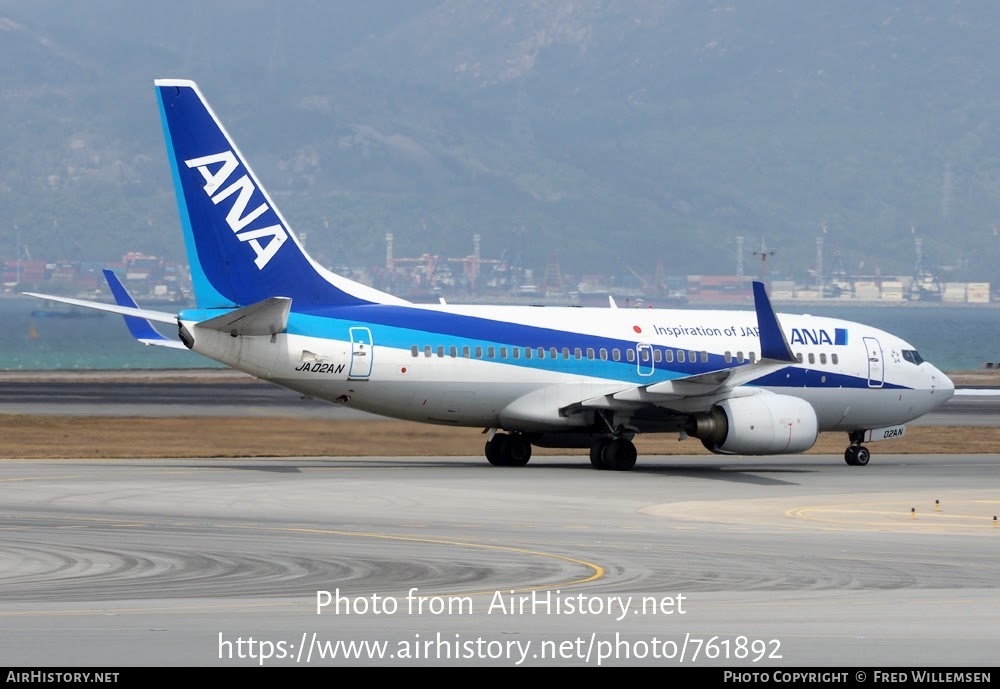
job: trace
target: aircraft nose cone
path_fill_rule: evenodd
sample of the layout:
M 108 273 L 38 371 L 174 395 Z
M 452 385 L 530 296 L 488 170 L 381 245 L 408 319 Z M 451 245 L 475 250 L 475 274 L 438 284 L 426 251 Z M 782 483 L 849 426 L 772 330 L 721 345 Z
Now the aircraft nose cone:
M 942 372 L 935 368 L 932 374 L 932 385 L 938 404 L 942 404 L 952 397 L 955 391 L 955 386 L 952 380 Z

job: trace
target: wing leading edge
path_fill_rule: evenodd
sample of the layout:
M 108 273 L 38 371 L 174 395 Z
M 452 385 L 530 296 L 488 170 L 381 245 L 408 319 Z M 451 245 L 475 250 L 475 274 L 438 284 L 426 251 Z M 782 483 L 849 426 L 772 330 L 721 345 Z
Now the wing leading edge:
M 742 364 L 718 370 L 621 390 L 574 402 L 573 407 L 613 409 L 617 407 L 647 404 L 661 406 L 684 399 L 704 398 L 708 407 L 715 400 L 726 395 L 741 386 L 785 368 L 789 365 L 797 362 L 766 293 L 763 283 L 754 281 L 753 286 L 761 355 L 761 359 L 753 363 Z

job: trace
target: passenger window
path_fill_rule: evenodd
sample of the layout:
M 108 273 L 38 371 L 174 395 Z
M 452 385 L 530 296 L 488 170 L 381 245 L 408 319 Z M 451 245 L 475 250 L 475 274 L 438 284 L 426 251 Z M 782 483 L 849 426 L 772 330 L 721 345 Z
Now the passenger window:
M 839 364 L 839 359 L 838 354 L 834 353 L 832 354 L 831 355 L 831 363 L 835 365 Z
M 826 364 L 827 362 L 827 357 L 826 353 L 821 353 L 819 358 L 820 364 Z
M 795 356 L 798 363 L 803 363 L 803 357 L 802 353 L 797 353 Z
M 688 354 L 688 358 L 689 362 L 694 363 L 698 361 L 698 353 L 694 351 L 689 351 Z
M 685 354 L 684 350 L 678 350 L 676 354 L 678 364 L 679 363 L 684 363 L 685 361 Z
M 432 355 L 432 349 L 430 345 L 424 347 L 424 353 L 425 357 L 431 357 Z
M 608 352 L 606 348 L 601 348 L 599 353 L 600 359 L 605 362 L 608 358 Z
M 672 349 L 667 349 L 664 354 L 666 363 L 670 363 L 674 361 L 674 353 Z
M 808 361 L 811 365 L 815 363 L 815 354 L 811 352 L 808 355 Z
M 457 357 L 457 347 L 455 346 L 451 346 L 449 350 L 449 355 L 452 359 Z
M 487 355 L 489 359 L 494 359 L 496 354 L 496 350 L 494 346 L 489 346 L 487 349 Z
M 545 359 L 545 349 L 541 347 L 537 347 L 537 358 L 540 359 Z
M 593 348 L 587 348 L 586 352 L 588 361 L 589 360 L 594 360 L 595 356 L 595 352 Z
M 635 360 L 635 350 L 631 349 L 627 349 L 629 350 L 626 350 L 626 357 L 628 362 L 634 362 Z
M 557 359 L 559 355 L 558 351 L 555 347 L 551 347 L 549 351 L 550 358 L 555 359 Z M 566 350 L 566 358 L 568 358 L 568 350 Z
M 562 351 L 562 358 L 568 360 L 570 356 L 570 350 L 567 348 L 563 348 Z
M 418 356 L 419 350 L 418 346 L 414 345 L 412 346 L 411 347 L 411 356 L 416 357 Z
M 613 348 L 612 351 L 612 357 L 613 361 L 617 361 L 616 362 L 621 360 L 620 351 L 618 348 Z
M 513 347 L 511 351 L 512 355 L 514 359 L 518 359 L 520 356 L 520 347 Z
M 471 354 L 470 353 L 470 347 L 468 346 L 463 346 L 462 351 L 462 356 L 465 358 L 470 358 Z
M 476 346 L 475 349 L 475 356 L 477 359 L 481 359 L 483 355 L 483 351 L 481 346 Z
M 709 357 L 707 351 L 702 351 L 701 354 L 701 362 L 703 363 L 707 363 L 709 359 Z M 753 355 L 751 352 L 751 361 L 753 361 Z
M 499 351 L 501 360 L 502 359 L 506 359 L 507 357 L 507 348 L 505 347 L 500 347 Z
M 730 351 L 726 351 L 725 353 L 724 351 L 724 362 L 727 364 L 731 363 L 733 358 L 731 353 Z
M 653 356 L 654 362 L 658 362 L 657 363 L 661 362 L 662 358 L 662 350 L 658 349 L 654 349 L 653 352 Z
M 437 356 L 442 359 L 445 355 L 445 351 L 443 346 L 438 346 L 436 352 L 437 350 Z
M 744 355 L 742 351 L 738 351 L 736 355 L 736 357 L 737 363 L 741 364 L 744 363 Z
M 750 353 L 749 351 L 749 360 L 751 364 L 756 362 L 757 358 L 755 352 L 751 351 Z
M 582 358 L 582 350 L 579 348 L 574 348 L 574 358 L 578 360 Z

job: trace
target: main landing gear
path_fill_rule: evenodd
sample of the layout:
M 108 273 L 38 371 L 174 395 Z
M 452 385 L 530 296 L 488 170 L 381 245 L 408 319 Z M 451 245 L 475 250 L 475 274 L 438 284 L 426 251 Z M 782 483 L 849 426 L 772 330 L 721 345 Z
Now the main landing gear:
M 620 437 L 601 437 L 595 441 L 590 450 L 590 460 L 593 467 L 600 470 L 606 470 L 627 471 L 633 468 L 637 459 L 637 451 L 632 441 L 627 438 L 619 436 Z
M 590 460 L 593 467 L 599 470 L 629 471 L 633 468 L 637 459 L 637 451 L 631 439 L 632 434 L 628 433 L 624 425 L 620 424 L 615 425 L 613 415 L 606 413 L 600 413 L 600 418 L 612 434 L 608 436 L 600 436 L 595 439 L 590 450 Z
M 866 466 L 870 460 L 870 451 L 862 445 L 864 435 L 864 431 L 853 431 L 849 433 L 849 438 L 852 444 L 845 449 L 844 459 L 847 464 L 853 466 Z
M 487 441 L 485 445 L 485 455 L 491 465 L 498 466 L 525 466 L 530 459 L 532 450 L 531 445 L 520 433 L 509 434 L 505 433 L 496 433 L 491 440 Z

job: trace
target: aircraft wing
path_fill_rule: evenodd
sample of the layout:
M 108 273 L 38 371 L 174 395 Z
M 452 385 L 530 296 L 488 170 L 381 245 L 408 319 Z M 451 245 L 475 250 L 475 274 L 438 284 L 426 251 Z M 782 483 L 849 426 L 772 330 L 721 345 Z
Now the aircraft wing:
M 717 396 L 789 366 L 787 362 L 768 360 L 762 360 L 756 363 L 744 365 L 638 387 L 615 393 L 613 399 L 626 402 L 645 402 L 655 404 L 690 397 Z
M 606 393 L 572 403 L 562 409 L 564 414 L 584 408 L 609 409 L 636 407 L 646 405 L 667 407 L 708 408 L 718 399 L 731 395 L 736 389 L 797 362 L 779 323 L 762 283 L 754 282 L 753 286 L 761 359 L 757 362 L 738 365 L 733 367 Z

